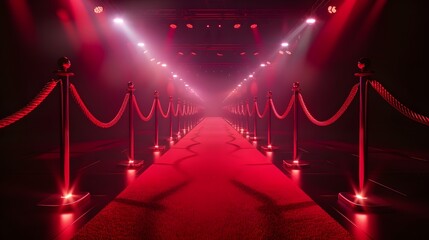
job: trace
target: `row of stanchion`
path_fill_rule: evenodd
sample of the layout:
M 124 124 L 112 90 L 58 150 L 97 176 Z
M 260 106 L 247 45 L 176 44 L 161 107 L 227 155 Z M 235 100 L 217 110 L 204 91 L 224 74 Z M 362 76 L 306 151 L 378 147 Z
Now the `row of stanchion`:
M 63 164 L 63 188 L 61 193 L 55 194 L 40 202 L 38 206 L 66 206 L 78 203 L 87 198 L 90 194 L 86 192 L 81 193 L 73 192 L 70 182 L 70 126 L 69 105 L 70 93 L 72 95 L 86 117 L 97 126 L 103 128 L 109 128 L 115 125 L 121 118 L 127 106 L 129 107 L 129 148 L 128 159 L 118 164 L 124 166 L 131 168 L 141 167 L 144 163 L 135 159 L 135 150 L 134 141 L 135 137 L 134 126 L 134 112 L 136 112 L 140 119 L 146 122 L 154 118 L 155 129 L 154 144 L 151 149 L 158 152 L 162 151 L 166 147 L 159 144 L 159 127 L 158 110 L 164 118 L 169 118 L 169 138 L 170 143 L 178 140 L 202 120 L 202 108 L 188 101 L 177 100 L 176 109 L 173 104 L 173 97 L 170 96 L 167 109 L 164 113 L 159 97 L 159 92 L 155 91 L 154 98 L 150 111 L 146 116 L 141 112 L 134 94 L 135 88 L 132 82 L 128 82 L 128 89 L 121 106 L 115 117 L 110 122 L 103 122 L 99 120 L 89 111 L 84 102 L 79 95 L 74 85 L 70 81 L 70 77 L 75 75 L 70 72 L 58 72 L 57 75 L 59 79 L 48 82 L 42 90 L 28 105 L 11 115 L 0 120 L 0 128 L 8 126 L 24 117 L 38 107 L 52 91 L 58 83 L 60 84 L 61 112 L 61 131 L 60 158 Z M 173 117 L 177 118 L 177 130 L 175 134 L 173 132 Z
M 382 205 L 376 198 L 368 198 L 365 187 L 367 180 L 367 129 L 366 125 L 367 117 L 367 89 L 370 84 L 383 99 L 405 116 L 424 125 L 429 126 L 429 118 L 414 112 L 402 104 L 387 91 L 380 83 L 375 80 L 370 80 L 372 73 L 361 72 L 354 75 L 359 78 L 359 82 L 353 86 L 347 98 L 337 112 L 329 119 L 322 121 L 316 119 L 309 111 L 305 103 L 299 88 L 299 82 L 294 82 L 292 88 L 293 94 L 283 114 L 278 113 L 272 99 L 272 93 L 268 92 L 267 98 L 262 114 L 259 110 L 256 96 L 254 99 L 253 107 L 251 109 L 247 100 L 237 104 L 226 106 L 225 109 L 227 113 L 227 121 L 237 130 L 253 141 L 257 141 L 257 118 L 263 119 L 267 114 L 267 145 L 260 148 L 265 151 L 272 151 L 278 148 L 272 145 L 271 138 L 271 113 L 281 120 L 286 118 L 293 108 L 293 153 L 292 160 L 283 160 L 283 167 L 298 168 L 309 165 L 309 163 L 298 159 L 298 103 L 300 104 L 304 113 L 308 117 L 309 121 L 318 126 L 327 126 L 332 124 L 338 120 L 344 113 L 350 105 L 359 90 L 359 174 L 358 172 L 359 189 L 354 193 L 338 193 L 338 199 L 357 209 L 361 210 L 378 207 Z M 253 137 L 250 137 L 250 127 L 249 118 L 253 116 Z

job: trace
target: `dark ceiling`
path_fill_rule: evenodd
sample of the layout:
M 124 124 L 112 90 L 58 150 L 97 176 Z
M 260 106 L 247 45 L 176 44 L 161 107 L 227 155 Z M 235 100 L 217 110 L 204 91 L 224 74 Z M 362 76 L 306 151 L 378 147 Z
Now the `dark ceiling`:
M 139 34 L 144 36 L 148 46 L 155 53 L 158 58 L 167 59 L 169 65 L 173 65 L 181 74 L 193 79 L 198 78 L 222 80 L 237 82 L 241 78 L 253 71 L 261 62 L 269 58 L 289 32 L 307 16 L 329 2 L 312 0 L 288 1 L 268 0 L 264 1 L 242 0 L 228 1 L 224 0 L 150 1 L 138 1 L 132 0 L 114 1 L 104 1 L 117 11 L 125 15 Z M 170 27 L 171 23 L 177 24 L 177 28 L 172 35 Z M 258 25 L 257 30 L 251 30 L 250 25 L 255 23 Z M 192 23 L 194 27 L 190 29 L 186 27 L 186 23 Z M 242 24 L 238 30 L 232 26 L 237 23 Z

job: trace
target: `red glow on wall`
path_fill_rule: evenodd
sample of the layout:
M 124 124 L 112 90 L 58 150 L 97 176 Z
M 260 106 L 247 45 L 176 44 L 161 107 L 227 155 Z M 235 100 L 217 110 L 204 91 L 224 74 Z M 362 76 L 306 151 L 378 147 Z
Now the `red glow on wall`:
M 252 96 L 258 96 L 258 86 L 256 82 L 257 81 L 252 81 L 252 83 L 250 85 L 250 92 Z
M 372 6 L 370 11 L 368 15 L 367 13 L 367 17 L 361 26 L 360 33 L 359 35 L 365 38 L 367 38 L 369 34 L 370 30 L 374 23 L 380 15 L 382 10 L 383 10 L 385 5 L 387 2 L 387 0 L 377 0 L 379 1 L 375 1 L 373 6 Z
M 168 82 L 166 91 L 169 96 L 175 96 L 176 94 L 175 90 L 175 86 L 173 82 L 169 81 L 171 82 Z
M 354 6 L 355 6 L 356 0 L 345 0 L 341 6 L 341 11 L 331 17 L 324 28 L 320 32 L 318 37 L 314 41 L 314 43 L 311 48 L 309 52 L 310 58 L 317 66 L 321 66 L 330 55 L 337 42 L 340 38 L 340 36 L 343 32 L 345 27 L 348 22 L 350 16 Z
M 78 50 L 79 46 L 79 41 L 77 33 L 75 27 L 72 22 L 68 13 L 63 9 L 59 9 L 56 13 L 57 17 L 59 18 L 62 25 L 64 29 L 68 39 L 75 50 Z
M 86 9 L 85 5 L 82 0 L 75 0 L 70 2 L 70 7 L 79 38 L 79 52 L 82 56 L 83 61 L 85 66 L 91 66 L 91 68 L 99 69 L 103 60 L 104 60 L 102 47 L 98 37 L 96 29 L 93 22 L 90 17 L 90 13 L 92 15 L 92 9 Z M 91 72 L 95 72 L 94 70 Z
M 34 43 L 36 36 L 35 29 L 32 16 L 26 0 L 8 0 L 8 1 L 12 16 L 18 28 L 23 40 L 27 41 L 27 43 Z

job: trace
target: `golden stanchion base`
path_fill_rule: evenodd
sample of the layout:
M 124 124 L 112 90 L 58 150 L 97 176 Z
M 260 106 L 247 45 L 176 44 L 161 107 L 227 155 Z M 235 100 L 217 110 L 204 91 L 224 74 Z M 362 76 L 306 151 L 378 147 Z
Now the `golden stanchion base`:
M 143 165 L 144 161 L 142 160 L 130 160 L 126 161 L 122 161 L 119 163 L 117 164 L 124 167 L 133 168 L 141 167 Z
M 84 202 L 84 200 L 89 199 L 90 194 L 87 192 L 83 192 L 85 193 L 73 194 L 68 197 L 64 197 L 63 195 L 59 194 L 55 194 L 42 201 L 37 205 L 39 206 L 50 207 L 73 206 Z
M 304 161 L 298 160 L 283 160 L 283 166 L 289 168 L 297 168 L 308 167 L 309 165 L 309 163 Z
M 356 194 L 344 192 L 342 192 L 338 194 L 338 201 L 350 207 L 359 211 L 369 211 L 386 210 L 388 205 L 383 201 L 379 198 L 374 196 L 372 197 L 364 197 L 366 198 L 358 197 Z

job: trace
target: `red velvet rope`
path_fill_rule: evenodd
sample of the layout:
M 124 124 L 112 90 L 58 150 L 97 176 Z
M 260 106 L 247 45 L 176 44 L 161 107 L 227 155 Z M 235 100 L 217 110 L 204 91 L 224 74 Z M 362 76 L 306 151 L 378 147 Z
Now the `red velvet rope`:
M 251 113 L 250 111 L 250 107 L 247 101 L 246 105 L 247 111 L 249 118 L 251 115 L 252 117 L 254 113 L 254 109 L 253 108 Z
M 88 109 L 82 100 L 73 84 L 70 84 L 70 89 L 73 96 L 79 106 L 82 110 L 85 116 L 93 123 L 97 126 L 103 128 L 109 128 L 113 126 L 119 121 L 123 114 L 129 100 L 129 93 L 126 93 L 122 104 L 118 112 L 114 118 L 111 121 L 107 122 L 102 122 L 95 117 Z
M 244 104 L 241 104 L 240 107 L 240 113 L 242 116 L 246 116 L 246 112 L 244 106 Z
M 133 94 L 133 100 L 132 98 L 133 104 L 134 106 L 138 115 L 142 121 L 149 121 L 151 118 L 154 112 L 155 106 L 157 100 L 155 98 L 153 101 L 153 105 L 152 103 L 151 109 L 147 117 L 143 115 L 137 103 L 136 97 Z
M 427 117 L 414 112 L 405 106 L 401 103 L 386 90 L 382 85 L 382 84 L 374 80 L 369 81 L 370 84 L 381 97 L 393 107 L 405 116 L 415 121 L 423 124 L 429 126 L 429 118 Z
M 270 100 L 270 104 L 271 104 L 274 115 L 279 119 L 283 119 L 286 118 L 286 117 L 289 113 L 295 101 L 295 100 L 294 96 L 292 96 L 287 107 L 285 111 L 282 115 L 279 114 L 276 109 L 272 100 L 271 98 Z
M 359 84 L 355 84 L 352 88 L 349 94 L 349 95 L 343 104 L 340 108 L 332 117 L 327 120 L 323 121 L 320 121 L 314 118 L 307 108 L 304 101 L 302 96 L 301 93 L 298 93 L 298 98 L 304 112 L 309 120 L 314 124 L 320 126 L 327 126 L 333 123 L 338 120 L 349 106 L 352 101 L 356 95 L 357 92 L 359 87 Z
M 264 109 L 263 113 L 261 114 L 258 108 L 258 105 L 256 101 L 255 101 L 254 105 L 255 103 L 255 106 L 256 112 L 259 118 L 263 118 L 267 112 L 268 110 L 269 104 L 269 100 L 267 99 Z
M 168 108 L 166 113 L 165 114 L 163 110 L 160 102 L 158 98 L 157 103 L 158 101 L 158 107 L 162 116 L 165 118 L 167 118 L 169 115 L 171 107 L 171 100 L 169 103 Z
M 180 109 L 180 106 L 178 102 L 177 104 L 176 111 L 174 111 L 174 105 L 172 105 L 172 111 L 174 116 L 177 117 L 179 113 Z
M 186 112 L 186 107 L 184 103 L 182 105 L 181 112 L 181 116 L 183 116 L 187 115 Z
M 52 80 L 47 83 L 35 98 L 24 107 L 15 113 L 0 120 L 0 128 L 6 127 L 7 126 L 19 120 L 30 113 L 31 112 L 43 102 L 46 98 L 52 91 L 55 87 L 57 85 L 58 81 L 54 80 Z

